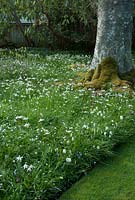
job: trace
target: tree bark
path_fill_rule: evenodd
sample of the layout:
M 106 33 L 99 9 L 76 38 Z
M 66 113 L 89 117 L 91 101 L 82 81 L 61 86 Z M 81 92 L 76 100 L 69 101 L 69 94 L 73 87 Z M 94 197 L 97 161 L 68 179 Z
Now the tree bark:
M 94 52 L 94 56 L 91 65 L 91 69 L 96 69 L 103 59 L 107 57 L 111 57 L 115 59 L 118 65 L 119 72 L 121 73 L 125 73 L 133 69 L 132 58 L 131 50 L 132 42 L 132 26 L 133 16 L 132 18 L 133 10 L 133 0 L 99 0 L 98 5 L 98 22 L 97 31 L 96 44 Z

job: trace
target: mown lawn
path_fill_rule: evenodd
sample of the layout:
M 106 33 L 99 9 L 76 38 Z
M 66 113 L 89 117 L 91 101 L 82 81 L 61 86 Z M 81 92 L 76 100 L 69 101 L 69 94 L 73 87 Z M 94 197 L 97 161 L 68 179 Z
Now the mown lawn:
M 99 164 L 92 170 L 91 170 L 87 176 L 85 176 L 72 187 L 65 193 L 62 196 L 59 200 L 113 200 L 135 200 L 135 146 L 135 136 L 133 136 L 124 144 L 117 148 L 113 157 L 108 159 L 103 162 Z
M 112 147 L 116 144 L 123 141 L 135 132 L 135 94 L 131 98 L 126 94 L 114 93 L 110 90 L 106 91 L 97 92 L 93 90 L 86 90 L 82 88 L 74 89 L 74 85 L 77 79 L 77 72 L 88 70 L 91 60 L 91 56 L 69 53 L 49 53 L 41 51 L 28 51 L 24 49 L 1 53 L 0 58 L 0 155 L 0 194 L 1 199 L 19 200 L 20 199 L 55 199 L 73 183 L 94 166 L 99 159 L 112 153 Z

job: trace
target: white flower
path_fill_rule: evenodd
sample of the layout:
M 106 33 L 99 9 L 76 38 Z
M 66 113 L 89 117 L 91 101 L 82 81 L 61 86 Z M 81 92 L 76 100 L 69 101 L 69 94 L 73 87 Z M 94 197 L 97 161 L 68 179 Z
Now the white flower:
M 49 135 L 51 133 L 47 130 L 45 130 L 45 135 Z
M 111 136 L 113 134 L 111 130 L 109 133 Z
M 132 108 L 134 106 L 132 105 L 128 105 L 129 108 Z
M 107 134 L 107 132 L 104 132 L 104 136 L 108 135 Z
M 31 165 L 27 168 L 27 172 L 31 172 L 34 167 L 35 166 Z
M 24 169 L 27 169 L 29 166 L 25 163 L 23 166 Z
M 22 119 L 24 117 L 22 116 L 16 116 L 15 120 L 16 119 L 17 120 L 18 119 Z
M 100 146 L 97 146 L 98 151 L 100 148 Z
M 23 127 L 29 128 L 31 126 L 29 125 L 31 124 L 27 123 L 23 125 L 25 126 Z
M 122 116 L 120 116 L 120 120 L 123 120 L 124 117 Z
M 71 141 L 67 140 L 67 144 L 70 144 L 70 142 Z
M 72 161 L 71 158 L 66 158 L 66 162 L 69 163 Z
M 45 119 L 40 118 L 38 122 L 43 122 L 44 120 Z
M 28 117 L 23 117 L 23 120 L 26 121 L 28 120 Z
M 23 116 L 16 116 L 16 118 L 14 119 L 18 120 L 22 120 L 27 121 L 29 119 L 27 117 Z
M 23 158 L 23 156 L 20 156 L 20 155 L 16 157 L 16 160 L 21 162 Z
M 89 126 L 84 124 L 82 128 L 87 129 L 89 129 Z
M 63 153 L 66 154 L 66 149 L 63 149 Z
M 71 133 L 73 131 L 69 130 L 66 130 L 67 133 Z
M 72 137 L 72 141 L 74 141 L 74 137 Z
M 26 88 L 26 94 L 28 94 L 32 91 L 34 90 L 31 88 Z

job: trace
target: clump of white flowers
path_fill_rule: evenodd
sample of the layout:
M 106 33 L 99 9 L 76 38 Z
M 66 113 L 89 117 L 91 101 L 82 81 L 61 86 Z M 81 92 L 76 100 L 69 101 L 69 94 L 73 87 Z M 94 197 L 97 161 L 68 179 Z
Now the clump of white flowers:
M 28 165 L 26 162 L 23 166 L 24 169 L 28 171 L 26 172 L 31 172 L 34 167 L 33 165 Z
M 24 157 L 19 155 L 16 157 L 16 161 L 17 161 L 21 162 L 23 158 Z
M 67 157 L 66 160 L 67 163 L 71 163 L 72 159 L 71 161 L 71 158 Z

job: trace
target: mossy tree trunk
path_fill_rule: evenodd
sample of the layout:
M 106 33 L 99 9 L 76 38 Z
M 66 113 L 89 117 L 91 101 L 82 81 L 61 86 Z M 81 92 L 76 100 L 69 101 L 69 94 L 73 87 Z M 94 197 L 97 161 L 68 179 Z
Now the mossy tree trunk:
M 98 24 L 97 31 L 96 44 L 95 48 L 94 55 L 91 65 L 91 69 L 94 69 L 98 67 L 98 66 L 104 58 L 109 57 L 110 57 L 114 58 L 118 65 L 118 70 L 120 73 L 124 73 L 129 72 L 133 68 L 132 61 L 131 49 L 132 39 L 132 24 L 133 4 L 133 0 L 99 0 L 98 5 Z

